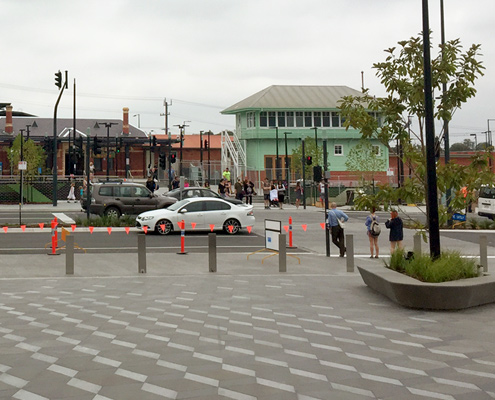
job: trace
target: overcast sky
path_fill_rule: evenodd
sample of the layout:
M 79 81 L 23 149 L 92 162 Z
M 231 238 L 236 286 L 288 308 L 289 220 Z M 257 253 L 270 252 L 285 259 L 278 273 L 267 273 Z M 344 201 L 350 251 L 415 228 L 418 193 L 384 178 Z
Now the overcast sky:
M 384 93 L 371 65 L 385 59 L 384 49 L 394 46 L 399 41 L 419 34 L 422 29 L 421 0 L 144 0 L 136 1 L 112 0 L 0 0 L 2 49 L 2 63 L 0 81 L 0 102 L 12 102 L 14 109 L 52 118 L 58 90 L 54 84 L 54 72 L 69 70 L 69 90 L 64 93 L 58 112 L 59 117 L 72 117 L 73 81 L 77 82 L 77 116 L 83 118 L 122 118 L 122 107 L 130 107 L 130 123 L 137 126 L 139 113 L 141 127 L 146 131 L 164 132 L 164 98 L 171 104 L 169 125 L 176 134 L 176 124 L 188 123 L 187 134 L 210 129 L 214 132 L 234 128 L 234 117 L 220 115 L 221 110 L 271 85 L 344 85 L 360 90 L 363 70 L 366 84 L 376 96 Z M 489 117 L 495 119 L 494 101 L 495 65 L 493 11 L 494 0 L 445 0 L 446 39 L 460 38 L 465 49 L 473 43 L 481 43 L 485 75 L 477 83 L 478 95 L 457 112 L 451 124 L 451 142 L 460 141 L 479 131 L 478 141 L 483 141 Z M 440 40 L 440 0 L 430 0 L 430 27 L 433 31 L 434 53 Z M 490 127 L 495 131 L 495 120 Z

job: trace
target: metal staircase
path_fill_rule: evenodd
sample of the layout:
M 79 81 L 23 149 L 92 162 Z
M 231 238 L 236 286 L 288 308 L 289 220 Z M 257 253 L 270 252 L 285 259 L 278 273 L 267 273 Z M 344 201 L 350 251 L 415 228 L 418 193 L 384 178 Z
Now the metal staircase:
M 246 153 L 244 148 L 235 132 L 222 131 L 221 136 L 221 158 L 222 170 L 232 165 L 232 171 L 234 178 L 241 177 L 241 178 L 246 175 L 247 167 Z

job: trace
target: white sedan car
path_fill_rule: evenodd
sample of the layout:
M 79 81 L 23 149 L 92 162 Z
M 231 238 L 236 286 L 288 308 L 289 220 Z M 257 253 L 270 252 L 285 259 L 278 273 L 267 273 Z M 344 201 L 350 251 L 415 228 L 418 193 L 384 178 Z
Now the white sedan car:
M 139 214 L 136 219 L 136 227 L 141 230 L 146 226 L 148 231 L 154 231 L 159 234 L 166 235 L 173 231 L 180 231 L 180 224 L 183 219 L 186 230 L 199 230 L 210 231 L 213 225 L 214 230 L 222 230 L 229 234 L 235 234 L 239 232 L 241 228 L 245 228 L 249 226 L 254 226 L 255 220 L 252 206 L 240 206 L 232 204 L 222 199 L 197 197 L 195 198 L 190 198 L 179 201 L 165 209 L 157 209 Z

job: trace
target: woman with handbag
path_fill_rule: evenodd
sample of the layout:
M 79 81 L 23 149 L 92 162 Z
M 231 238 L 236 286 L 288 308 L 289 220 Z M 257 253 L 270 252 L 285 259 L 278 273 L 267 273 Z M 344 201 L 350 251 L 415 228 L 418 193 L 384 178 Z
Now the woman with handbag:
M 329 227 L 331 231 L 332 241 L 339 249 L 340 257 L 344 257 L 346 250 L 345 245 L 344 232 L 345 222 L 349 219 L 347 215 L 342 211 L 337 209 L 337 206 L 335 202 L 331 202 L 331 208 L 328 212 L 327 217 L 327 222 Z

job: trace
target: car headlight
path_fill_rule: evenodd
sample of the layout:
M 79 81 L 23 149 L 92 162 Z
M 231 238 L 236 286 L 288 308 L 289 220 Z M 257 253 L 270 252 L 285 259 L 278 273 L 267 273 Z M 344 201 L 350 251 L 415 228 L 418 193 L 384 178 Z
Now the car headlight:
M 139 217 L 139 219 L 143 220 L 141 221 L 146 221 L 154 219 L 154 216 L 142 216 L 144 217 Z

